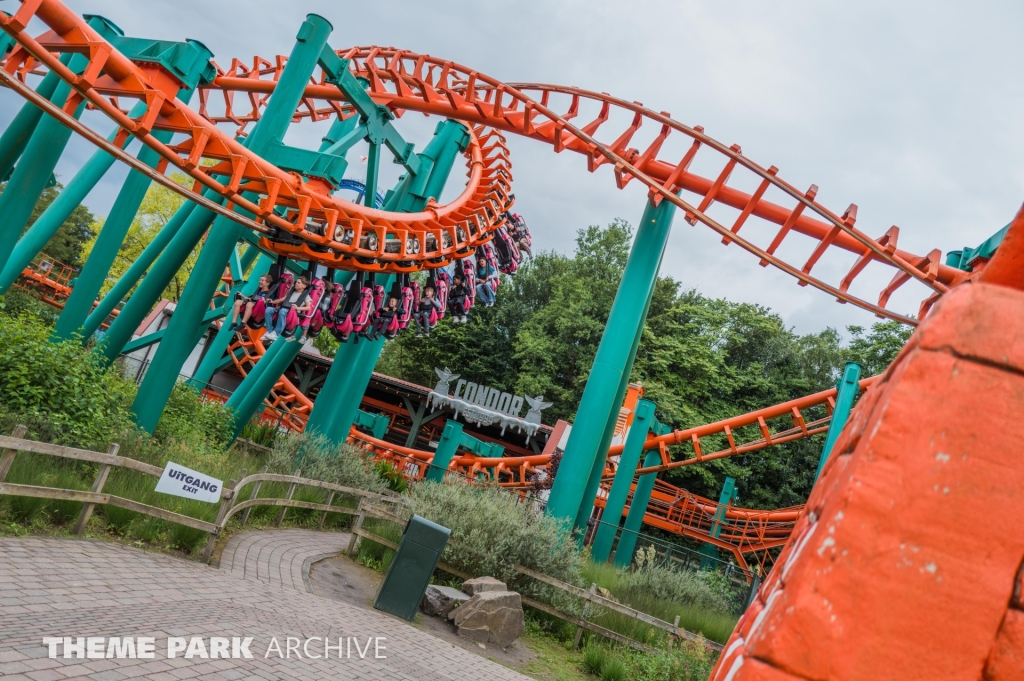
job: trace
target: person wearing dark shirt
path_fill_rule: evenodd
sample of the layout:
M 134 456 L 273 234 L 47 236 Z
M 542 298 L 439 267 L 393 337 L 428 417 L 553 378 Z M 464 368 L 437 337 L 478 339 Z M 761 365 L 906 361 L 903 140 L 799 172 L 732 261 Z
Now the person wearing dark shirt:
M 441 308 L 440 303 L 434 296 L 434 287 L 428 286 L 424 289 L 422 298 L 419 302 L 414 314 L 414 320 L 417 330 L 416 337 L 429 337 L 431 325 L 431 313 L 436 311 L 440 312 Z
M 388 300 L 385 306 L 380 310 L 379 315 L 374 324 L 373 339 L 378 339 L 384 333 L 398 314 L 398 299 L 392 295 Z
M 259 299 L 263 298 L 265 305 L 269 304 L 273 282 L 271 277 L 265 274 L 259 278 L 257 291 L 253 295 L 248 297 L 240 294 L 237 295 L 234 303 L 233 318 L 234 322 L 229 328 L 236 331 L 240 331 L 244 329 L 252 313 L 254 307 Z
M 448 299 L 449 307 L 453 313 L 453 323 L 467 323 L 467 302 L 469 295 L 469 291 L 466 286 L 463 278 L 460 274 L 456 274 L 453 278 L 453 284 L 450 290 Z

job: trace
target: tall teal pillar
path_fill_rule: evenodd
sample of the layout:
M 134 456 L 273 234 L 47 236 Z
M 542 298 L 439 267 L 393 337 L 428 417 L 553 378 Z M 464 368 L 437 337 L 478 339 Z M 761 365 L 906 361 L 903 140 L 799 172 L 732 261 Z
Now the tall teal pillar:
M 598 349 L 546 510 L 552 516 L 573 524 L 580 513 L 597 459 L 607 454 L 601 451 L 609 422 L 620 406 L 625 383 L 632 367 L 632 355 L 638 332 L 644 325 L 648 301 L 652 295 L 675 211 L 675 204 L 663 200 L 657 207 L 647 204 L 600 344 Z
M 131 169 L 95 242 L 88 258 L 78 277 L 71 294 L 55 326 L 53 340 L 66 340 L 76 336 L 84 336 L 86 321 L 111 267 L 152 182 L 147 175 Z M 157 152 L 148 147 L 144 146 L 137 157 L 151 168 L 156 167 L 161 158 Z M 152 135 L 162 143 L 168 143 L 174 134 L 169 131 L 157 131 Z M 194 90 L 182 89 L 177 97 L 184 103 L 188 103 Z M 68 191 L 69 185 L 62 194 Z
M 231 329 L 231 309 L 234 303 L 233 297 L 229 297 L 224 304 L 228 306 L 227 313 L 216 336 L 210 340 L 202 361 L 192 377 L 192 383 L 201 388 L 206 386 L 214 376 L 227 348 L 236 332 Z M 268 272 L 273 261 L 269 256 L 261 255 L 241 291 L 242 295 L 247 297 L 255 294 L 258 289 L 259 278 Z
M 114 163 L 114 157 L 102 150 L 97 150 L 18 241 L 0 275 L 0 293 L 4 293 L 14 283 L 34 257 L 41 251 Z M 137 103 L 128 116 L 139 117 L 145 110 L 145 103 Z M 117 129 L 107 137 L 109 142 L 114 142 Z M 132 140 L 131 136 L 122 143 L 122 148 L 126 147 Z
M 636 547 L 636 543 L 655 484 L 657 473 L 652 472 L 640 476 L 636 483 L 626 520 L 616 548 L 612 562 L 616 567 L 625 568 L 631 564 Z M 645 468 L 661 464 L 661 459 L 659 450 L 655 450 L 648 453 L 643 464 Z
M 609 416 L 588 480 L 584 493 L 583 499 L 574 523 L 574 528 L 578 533 L 580 540 L 584 538 L 586 526 L 593 510 L 594 503 L 605 469 L 607 455 L 618 421 L 619 409 L 615 409 Z M 621 404 L 628 390 L 630 371 L 636 356 L 643 331 L 643 323 L 636 331 L 633 343 L 630 350 L 627 363 L 630 368 L 623 373 L 618 390 L 617 404 Z M 644 307 L 643 319 L 645 320 L 653 297 L 653 287 Z
M 166 332 L 165 341 L 160 346 L 138 392 L 133 407 L 137 424 L 150 433 L 155 429 L 181 368 L 192 349 L 187 343 L 202 318 L 223 272 L 224 267 L 244 228 L 229 218 L 221 216 L 215 220 Z M 293 49 L 260 121 L 246 140 L 246 147 L 260 155 L 265 154 L 282 141 L 329 36 L 332 26 L 327 20 L 311 13 L 300 28 Z
M 449 466 L 457 452 L 463 433 L 463 425 L 455 421 L 448 420 L 443 431 L 428 472 L 424 479 L 430 481 L 443 482 Z
M 31 136 L 18 163 L 0 198 L 0 271 L 5 266 L 31 215 L 37 201 L 50 179 L 71 135 L 71 130 L 49 116 L 44 116 L 39 122 Z M 52 100 L 63 106 L 71 91 L 69 84 L 62 82 L 57 85 Z M 69 61 L 69 68 L 76 72 L 85 67 L 89 60 L 82 55 L 76 55 Z M 86 106 L 83 100 L 72 113 L 76 119 L 80 117 Z
M 714 538 L 719 538 L 722 526 L 726 519 L 726 513 L 730 504 L 736 497 L 735 480 L 731 477 L 726 477 L 721 491 L 717 508 L 708 534 Z M 701 564 L 701 569 L 714 569 L 720 558 L 719 549 L 714 545 L 706 542 L 700 551 L 702 557 Z
M 233 410 L 235 415 L 233 439 L 238 437 L 245 426 L 260 407 L 282 375 L 296 358 L 302 346 L 297 340 L 289 342 L 284 339 L 280 339 L 272 344 L 268 350 L 245 379 L 249 384 L 243 389 L 236 390 L 226 404 Z
M 0 180 L 7 178 L 24 151 L 43 115 L 43 111 L 30 102 L 26 102 L 12 121 L 0 136 Z M 55 92 L 60 81 L 59 75 L 50 70 L 44 77 L 36 89 L 37 94 L 51 101 L 55 101 Z M 60 59 L 61 63 L 67 66 L 71 58 L 72 54 L 65 54 Z
M 633 420 L 618 465 L 613 483 L 607 497 L 601 523 L 591 547 L 592 560 L 599 563 L 607 562 L 623 515 L 624 506 L 630 492 L 645 442 L 654 416 L 655 404 L 641 398 L 636 407 Z
M 120 302 L 126 298 L 129 292 L 153 264 L 192 214 L 197 205 L 187 200 L 150 242 L 139 256 L 100 301 L 89 315 L 84 324 L 83 333 L 84 338 L 88 338 L 98 329 Z
M 844 372 L 837 386 L 837 394 L 835 400 L 835 405 L 814 479 L 816 483 L 837 439 L 848 419 L 855 399 L 859 391 L 859 378 L 861 370 L 861 366 L 853 361 L 845 365 Z

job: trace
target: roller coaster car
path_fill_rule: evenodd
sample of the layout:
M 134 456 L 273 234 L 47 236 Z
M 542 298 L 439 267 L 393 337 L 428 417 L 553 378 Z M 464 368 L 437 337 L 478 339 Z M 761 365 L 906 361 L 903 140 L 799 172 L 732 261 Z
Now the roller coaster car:
M 435 295 L 440 305 L 440 310 L 436 312 L 431 312 L 431 326 L 436 325 L 438 321 L 444 318 L 448 303 L 448 297 L 451 285 L 451 280 L 446 270 L 441 269 L 437 271 L 434 280 Z
M 472 308 L 475 301 L 476 287 L 475 267 L 476 267 L 475 259 L 471 256 L 462 260 L 459 266 L 461 271 L 468 294 L 466 301 L 465 308 L 467 311 Z
M 485 243 L 481 245 L 478 255 L 481 254 L 496 274 L 500 271 L 499 263 L 495 253 L 495 249 L 491 243 Z M 496 293 L 500 283 L 500 277 L 494 277 L 489 282 L 492 290 Z
M 401 296 L 399 300 L 399 314 L 396 316 L 397 324 L 396 336 L 398 330 L 403 330 L 407 328 L 412 318 L 416 297 L 411 286 L 404 286 L 401 290 Z
M 373 289 L 367 286 L 362 286 L 358 289 L 358 296 L 352 296 L 352 292 L 349 293 L 351 307 L 347 306 L 339 321 L 336 315 L 336 321 L 331 333 L 341 343 L 347 342 L 353 333 L 360 334 L 370 327 L 375 309 L 373 298 Z
M 271 300 L 278 300 L 286 297 L 294 284 L 294 275 L 288 271 L 284 271 L 279 277 L 276 283 L 271 286 L 271 295 L 269 296 Z M 264 327 L 266 323 L 266 310 L 267 306 L 265 297 L 259 297 L 256 301 L 247 323 L 248 328 L 255 329 Z

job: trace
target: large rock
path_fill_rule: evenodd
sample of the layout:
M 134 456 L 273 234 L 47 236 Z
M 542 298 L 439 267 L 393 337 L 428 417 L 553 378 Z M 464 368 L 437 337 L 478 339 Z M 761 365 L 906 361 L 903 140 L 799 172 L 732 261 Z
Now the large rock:
M 462 588 L 463 591 L 471 596 L 481 593 L 490 592 L 503 592 L 507 591 L 507 585 L 493 577 L 488 576 L 484 576 L 464 581 Z
M 468 601 L 470 597 L 461 591 L 451 587 L 436 585 L 428 585 L 421 604 L 421 609 L 428 614 L 445 617 L 454 609 L 462 603 Z
M 453 620 L 459 635 L 484 643 L 491 642 L 503 647 L 508 646 L 525 632 L 525 624 L 520 595 L 516 592 L 504 591 L 488 591 L 478 593 L 450 613 L 447 618 Z

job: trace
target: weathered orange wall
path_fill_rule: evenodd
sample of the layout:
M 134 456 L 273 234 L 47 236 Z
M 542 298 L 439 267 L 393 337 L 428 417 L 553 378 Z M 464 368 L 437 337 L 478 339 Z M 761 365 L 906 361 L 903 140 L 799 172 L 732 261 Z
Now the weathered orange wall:
M 1024 553 L 1024 292 L 975 282 L 949 291 L 939 302 L 883 377 L 865 394 L 840 437 L 785 550 L 754 603 L 741 620 L 710 679 L 729 681 L 812 679 L 937 681 L 947 679 L 1024 680 L 1024 605 L 1021 594 Z

